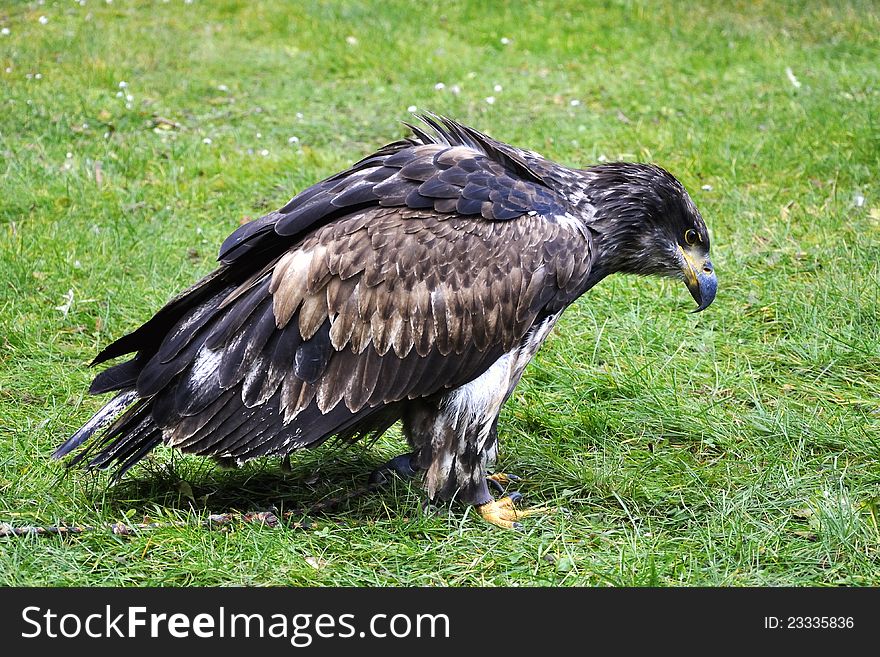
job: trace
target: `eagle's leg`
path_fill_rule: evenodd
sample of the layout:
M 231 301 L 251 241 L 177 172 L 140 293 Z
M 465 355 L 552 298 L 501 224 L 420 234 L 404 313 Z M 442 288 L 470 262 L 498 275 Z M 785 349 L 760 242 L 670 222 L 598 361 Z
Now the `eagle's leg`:
M 432 404 L 425 403 L 413 408 L 404 418 L 404 432 L 415 449 L 411 465 L 415 470 L 426 470 L 425 485 L 431 503 L 454 501 L 474 506 L 483 518 L 494 525 L 508 529 L 520 528 L 518 520 L 532 513 L 518 510 L 513 505 L 522 499 L 522 495 L 516 492 L 495 501 L 488 486 L 502 485 L 500 480 L 513 481 L 518 478 L 506 476 L 487 476 L 487 469 L 494 464 L 497 453 L 497 420 L 501 399 L 489 417 L 477 411 L 457 406 L 454 398 L 446 398 Z
M 499 446 L 497 432 L 497 425 L 498 419 L 497 416 L 491 426 L 485 450 L 485 459 L 487 470 L 493 469 L 497 460 Z M 495 473 L 487 475 L 487 483 L 493 490 L 499 494 L 504 494 L 509 485 L 518 483 L 521 479 L 519 476 L 508 473 Z
M 521 529 L 522 525 L 518 521 L 523 518 L 541 512 L 541 510 L 519 510 L 514 507 L 524 498 L 521 493 L 514 491 L 504 497 L 476 507 L 480 514 L 487 522 L 506 529 Z M 506 473 L 495 473 L 486 476 L 486 483 L 500 494 L 504 494 L 508 486 L 521 480 L 518 476 Z M 491 468 L 496 461 L 498 448 L 497 433 L 497 417 L 491 428 L 485 452 L 485 458 L 486 466 Z
M 371 473 L 369 479 L 369 484 L 374 485 L 385 485 L 389 480 L 389 475 L 393 474 L 405 480 L 411 479 L 417 476 L 418 471 L 414 466 L 415 464 L 414 459 L 418 454 L 414 452 L 400 455 L 389 460 Z

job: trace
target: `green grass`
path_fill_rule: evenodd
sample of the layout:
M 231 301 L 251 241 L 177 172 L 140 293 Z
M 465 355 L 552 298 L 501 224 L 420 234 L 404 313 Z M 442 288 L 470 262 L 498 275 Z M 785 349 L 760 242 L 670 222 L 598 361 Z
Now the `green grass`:
M 193 525 L 122 538 L 99 532 L 75 538 L 0 539 L 0 585 L 344 584 L 348 585 L 880 585 L 880 185 L 880 20 L 875 3 L 689 3 L 620 2 L 438 3 L 126 2 L 5 3 L 0 13 L 0 144 L 0 521 L 20 525 L 177 519 Z M 369 469 L 403 449 L 398 431 L 340 454 L 323 449 L 295 456 L 291 474 L 265 460 L 231 473 L 163 448 L 114 488 L 105 476 L 77 472 L 63 479 L 48 454 L 102 403 L 84 394 L 93 373 L 86 364 L 103 345 L 149 318 L 168 298 L 210 270 L 220 241 L 242 221 L 278 207 L 296 192 L 401 135 L 409 105 L 449 114 L 500 138 L 576 166 L 618 158 L 656 161 L 683 179 L 711 228 L 720 292 L 713 307 L 694 317 L 685 287 L 664 281 L 611 278 L 569 309 L 501 415 L 502 470 L 521 474 L 527 500 L 556 510 L 527 520 L 524 534 L 496 530 L 459 507 L 427 516 L 420 511 L 421 490 L 403 483 L 316 518 L 316 529 L 302 531 L 243 526 L 229 532 L 195 528 L 208 512 L 303 506 L 358 486 Z

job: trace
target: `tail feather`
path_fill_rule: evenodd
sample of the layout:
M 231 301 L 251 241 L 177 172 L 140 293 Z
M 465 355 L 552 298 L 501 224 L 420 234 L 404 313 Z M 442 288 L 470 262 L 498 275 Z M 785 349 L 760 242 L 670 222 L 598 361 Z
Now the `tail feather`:
M 106 469 L 116 464 L 113 480 L 117 480 L 162 440 L 162 433 L 153 420 L 151 413 L 152 399 L 140 399 L 134 390 L 127 390 L 109 402 L 53 454 L 53 458 L 61 458 L 75 449 L 100 432 L 99 436 L 79 452 L 67 465 L 71 467 L 84 462 L 86 469 Z
M 82 444 L 98 431 L 115 420 L 126 411 L 130 404 L 138 398 L 135 390 L 124 390 L 106 404 L 87 422 L 66 441 L 53 452 L 52 457 L 56 459 L 60 459 Z
M 116 365 L 104 370 L 95 377 L 89 389 L 89 394 L 96 395 L 117 390 L 122 390 L 133 387 L 136 383 L 138 376 L 143 368 L 143 363 L 140 357 L 137 356 L 132 359 Z
M 155 428 L 146 438 L 140 441 L 138 450 L 125 459 L 113 474 L 112 479 L 115 482 L 119 481 L 129 469 L 139 462 L 144 456 L 163 440 L 162 432 Z
M 158 430 L 151 416 L 151 410 L 152 400 L 140 400 L 133 405 L 110 426 L 103 433 L 99 439 L 84 449 L 72 460 L 71 466 L 88 459 L 86 469 L 106 469 L 113 463 L 137 451 L 144 442 L 149 442 Z M 98 453 L 94 454 L 97 449 Z

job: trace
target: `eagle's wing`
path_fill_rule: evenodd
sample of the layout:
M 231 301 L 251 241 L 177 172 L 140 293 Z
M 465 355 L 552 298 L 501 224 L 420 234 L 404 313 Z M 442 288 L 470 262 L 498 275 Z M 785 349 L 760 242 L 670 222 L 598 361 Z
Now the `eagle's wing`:
M 281 210 L 240 228 L 221 248 L 222 269 L 190 292 L 173 301 L 163 321 L 170 325 L 156 344 L 140 344 L 137 357 L 97 376 L 92 391 L 135 390 L 138 401 L 106 431 L 93 466 L 119 462 L 124 470 L 161 439 L 186 451 L 242 460 L 264 454 L 282 454 L 336 435 L 386 427 L 398 417 L 381 411 L 407 399 L 430 396 L 472 381 L 520 341 L 538 318 L 557 312 L 574 299 L 589 275 L 592 259 L 591 237 L 570 215 L 566 201 L 515 162 L 515 153 L 504 155 L 447 131 L 439 138 L 417 133 L 421 139 L 394 143 L 345 172 L 302 193 Z M 75 436 L 58 451 L 64 454 L 88 436 Z M 229 281 L 235 268 L 248 274 Z M 100 358 L 115 355 L 112 344 Z

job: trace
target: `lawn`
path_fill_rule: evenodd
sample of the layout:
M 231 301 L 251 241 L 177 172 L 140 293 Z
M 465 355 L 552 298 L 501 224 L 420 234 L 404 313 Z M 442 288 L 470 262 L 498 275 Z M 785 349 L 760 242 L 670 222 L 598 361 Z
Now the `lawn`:
M 0 585 L 880 585 L 880 15 L 874 2 L 735 3 L 575 2 L 313 2 L 48 0 L 0 6 L 0 521 L 14 525 L 168 521 L 184 523 L 124 537 L 97 530 L 78 537 L 0 538 Z M 302 508 L 361 486 L 369 469 L 403 450 L 397 428 L 374 444 L 296 454 L 289 473 L 269 459 L 232 471 L 161 448 L 114 487 L 106 474 L 63 473 L 48 454 L 102 404 L 84 392 L 94 373 L 87 364 L 102 346 L 146 320 L 172 295 L 212 269 L 219 243 L 242 222 L 282 205 L 295 193 L 404 133 L 411 106 L 451 115 L 496 137 L 577 167 L 615 158 L 657 162 L 683 180 L 710 227 L 720 292 L 713 306 L 696 316 L 684 285 L 613 276 L 569 308 L 501 415 L 501 470 L 519 474 L 528 503 L 552 509 L 526 521 L 523 533 L 498 530 L 459 506 L 425 514 L 418 485 L 402 483 L 312 516 L 307 530 L 243 524 L 212 531 L 200 526 L 210 512 Z

